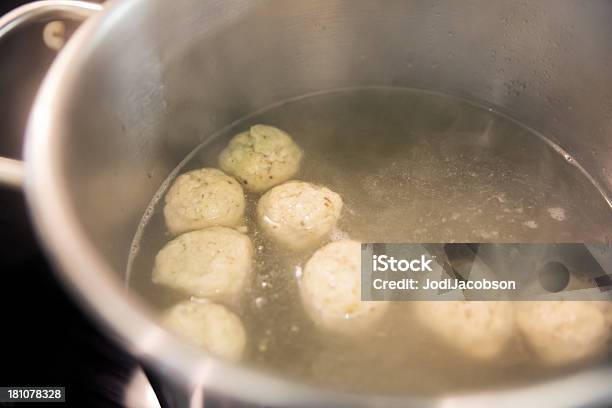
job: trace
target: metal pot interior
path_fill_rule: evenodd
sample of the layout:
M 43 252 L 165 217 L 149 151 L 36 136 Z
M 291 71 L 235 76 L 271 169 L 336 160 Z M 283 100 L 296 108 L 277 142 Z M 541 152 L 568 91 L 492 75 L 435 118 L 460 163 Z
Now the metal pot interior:
M 612 122 L 612 91 L 604 85 L 612 81 L 612 54 L 607 51 L 611 36 L 609 21 L 612 5 L 604 0 L 586 3 L 549 1 L 529 2 L 502 1 L 494 2 L 351 1 L 221 2 L 137 0 L 111 3 L 104 14 L 87 23 L 63 61 L 64 72 L 54 71 L 53 102 L 52 122 L 45 135 L 54 145 L 48 159 L 62 187 L 62 203 L 70 203 L 62 211 L 73 212 L 79 230 L 106 269 L 114 271 L 117 283 L 123 279 L 134 233 L 148 204 L 168 175 L 189 152 L 216 132 L 239 119 L 284 100 L 318 92 L 358 87 L 390 87 L 423 89 L 460 97 L 489 106 L 543 134 L 581 165 L 604 195 L 612 193 L 612 139 L 608 136 Z M 104 273 L 94 264 L 88 270 L 65 272 L 68 281 L 75 273 L 94 274 Z

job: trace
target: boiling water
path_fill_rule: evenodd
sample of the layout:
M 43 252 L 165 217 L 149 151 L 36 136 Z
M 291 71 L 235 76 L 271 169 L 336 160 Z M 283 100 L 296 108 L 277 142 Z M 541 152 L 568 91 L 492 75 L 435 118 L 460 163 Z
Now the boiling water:
M 325 185 L 342 195 L 345 205 L 336 235 L 366 242 L 568 242 L 611 240 L 612 211 L 604 198 L 573 160 L 545 139 L 512 120 L 483 107 L 441 95 L 408 90 L 364 89 L 313 95 L 279 105 L 243 120 L 196 149 L 179 172 L 206 166 L 217 167 L 217 156 L 234 134 L 260 122 L 287 130 L 306 153 L 298 179 Z M 478 363 L 457 355 L 431 337 L 411 317 L 410 302 L 394 303 L 381 326 L 355 339 L 317 331 L 300 306 L 296 272 L 312 253 L 290 254 L 276 247 L 260 233 L 252 215 L 259 195 L 248 194 L 247 228 L 257 250 L 253 282 L 237 311 L 246 326 L 248 341 L 245 363 L 301 381 L 341 390 L 428 395 L 530 382 L 563 374 L 538 365 L 524 350 L 519 338 L 502 358 L 490 363 Z M 129 286 L 161 310 L 185 297 L 150 282 L 154 255 L 170 238 L 164 227 L 161 203 L 153 203 L 137 235 L 139 250 L 130 261 Z

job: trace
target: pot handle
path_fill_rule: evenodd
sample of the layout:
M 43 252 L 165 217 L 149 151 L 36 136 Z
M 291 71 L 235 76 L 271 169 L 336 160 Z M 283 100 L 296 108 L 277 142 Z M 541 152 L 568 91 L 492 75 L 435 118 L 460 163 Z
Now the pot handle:
M 4 36 L 28 23 L 59 19 L 67 19 L 79 21 L 83 21 L 95 13 L 103 10 L 102 5 L 93 2 L 73 0 L 42 0 L 23 5 L 11 11 L 0 18 L 0 42 Z M 0 157 L 0 185 L 4 185 L 15 188 L 20 188 L 23 184 L 25 176 L 23 161 L 8 158 Z

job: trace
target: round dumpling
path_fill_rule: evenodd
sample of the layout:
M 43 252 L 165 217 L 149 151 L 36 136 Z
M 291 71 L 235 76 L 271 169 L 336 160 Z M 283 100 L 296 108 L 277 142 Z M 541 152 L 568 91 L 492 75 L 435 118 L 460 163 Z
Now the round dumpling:
M 216 356 L 232 361 L 239 361 L 246 345 L 246 335 L 240 318 L 223 306 L 209 302 L 184 301 L 175 305 L 165 312 L 162 319 L 163 323 L 170 330 L 188 342 L 207 351 Z
M 319 244 L 325 237 L 329 235 L 336 225 L 342 209 L 342 200 L 340 196 L 327 188 L 300 181 L 290 181 L 273 188 L 262 196 L 257 207 L 257 216 L 258 222 L 264 232 L 272 239 L 294 250 L 309 248 Z
M 329 330 L 347 333 L 360 331 L 371 326 L 383 316 L 388 306 L 388 302 L 376 301 L 361 301 L 361 256 L 360 243 L 349 240 L 331 242 L 315 252 L 305 265 L 300 284 L 300 291 L 302 302 L 307 313 L 316 325 Z
M 416 320 L 449 347 L 468 357 L 483 360 L 490 360 L 500 355 L 506 347 L 514 334 L 513 310 L 511 305 L 507 302 L 499 301 L 418 301 L 413 303 L 413 309 Z
M 194 296 L 222 300 L 232 303 L 236 301 L 248 282 L 252 267 L 253 247 L 250 240 L 247 236 L 232 229 L 224 227 L 213 227 L 205 229 L 186 233 L 167 243 L 156 256 L 153 274 L 153 283 L 161 284 Z
M 298 172 L 303 153 L 297 145 L 287 133 L 275 127 L 264 125 L 254 125 L 248 131 L 240 133 L 233 137 L 229 144 L 221 153 L 219 157 L 219 164 L 221 169 L 234 176 L 242 183 L 247 190 L 255 192 L 261 192 L 290 179 Z
M 204 168 L 185 173 L 179 176 L 169 190 L 165 197 L 164 216 L 168 230 L 174 235 L 189 231 L 214 226 L 234 227 L 241 223 L 245 208 L 245 199 L 243 190 L 240 184 L 233 178 L 216 169 L 210 168 Z
M 516 318 L 517 324 L 528 345 L 541 360 L 550 365 L 561 365 L 574 363 L 590 359 L 604 352 L 609 336 L 609 330 L 604 313 L 599 302 L 579 301 L 534 301 L 532 302 L 519 302 L 516 307 Z
M 612 335 L 612 301 L 610 300 L 606 300 L 602 301 L 591 301 L 591 303 L 595 305 L 601 312 L 603 315 L 610 332 Z

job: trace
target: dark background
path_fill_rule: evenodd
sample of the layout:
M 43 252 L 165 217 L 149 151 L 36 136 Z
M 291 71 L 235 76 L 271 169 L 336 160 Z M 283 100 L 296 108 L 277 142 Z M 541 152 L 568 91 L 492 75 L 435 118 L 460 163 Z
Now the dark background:
M 122 385 L 135 363 L 97 330 L 91 321 L 81 313 L 57 281 L 32 229 L 23 195 L 19 192 L 0 187 L 0 319 L 0 386 L 66 386 L 67 405 L 83 407 L 106 407 L 121 406 Z M 30 106 L 40 82 L 56 53 L 45 46 L 42 40 L 42 24 L 35 24 L 8 36 L 0 44 L 0 155 L 20 158 L 24 128 Z M 12 1 L 0 0 L 0 15 L 27 1 Z M 26 404 L 14 404 L 20 408 Z M 38 407 L 46 405 L 37 402 Z

